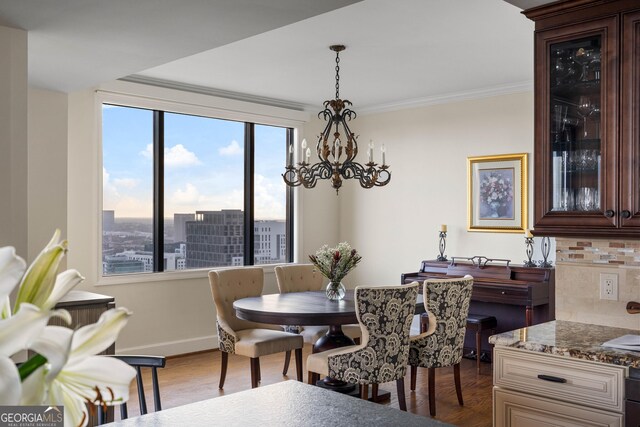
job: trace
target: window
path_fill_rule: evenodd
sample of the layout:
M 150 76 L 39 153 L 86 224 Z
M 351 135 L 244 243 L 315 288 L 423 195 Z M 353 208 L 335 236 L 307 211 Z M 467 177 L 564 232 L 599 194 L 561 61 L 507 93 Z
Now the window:
M 102 237 L 102 270 L 104 276 L 133 273 L 157 272 L 226 266 L 253 265 L 292 261 L 292 191 L 284 183 L 281 176 L 289 146 L 293 144 L 293 129 L 289 128 L 165 111 L 102 103 L 103 188 Z

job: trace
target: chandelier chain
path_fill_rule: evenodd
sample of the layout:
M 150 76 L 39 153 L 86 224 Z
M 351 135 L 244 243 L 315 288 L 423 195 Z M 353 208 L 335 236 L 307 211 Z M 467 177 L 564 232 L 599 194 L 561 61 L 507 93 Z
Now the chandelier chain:
M 336 51 L 336 68 L 335 66 L 336 74 L 336 85 L 335 83 L 336 91 L 336 99 L 339 99 L 339 81 L 340 79 L 339 74 L 340 68 L 339 64 L 340 60 L 339 55 L 339 51 Z

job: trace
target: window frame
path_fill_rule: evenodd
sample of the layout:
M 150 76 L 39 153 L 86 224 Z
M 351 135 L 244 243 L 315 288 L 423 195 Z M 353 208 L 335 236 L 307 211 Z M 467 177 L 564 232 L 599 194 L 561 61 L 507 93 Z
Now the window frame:
M 295 142 L 309 116 L 306 112 L 221 98 L 203 94 L 196 94 L 173 89 L 153 87 L 125 82 L 116 82 L 106 88 L 102 87 L 96 91 L 95 101 L 97 108 L 98 170 L 102 170 L 103 165 L 102 122 L 102 104 L 111 104 L 126 107 L 147 109 L 153 112 L 166 112 L 242 122 L 245 123 L 245 140 L 249 137 L 246 130 L 248 126 L 262 125 L 286 128 L 286 144 L 296 146 Z M 97 284 L 101 285 L 157 281 L 205 277 L 208 270 L 231 268 L 233 266 L 224 266 L 172 271 L 156 271 L 149 273 L 133 273 L 104 276 L 102 272 L 102 235 L 103 185 L 101 173 L 98 179 L 98 230 L 97 253 L 98 271 Z M 158 175 L 163 175 L 164 144 L 156 141 L 158 133 L 154 131 L 154 258 L 154 266 L 163 264 L 164 236 L 157 231 L 164 228 L 163 219 L 164 201 L 156 202 L 156 198 L 163 198 L 164 184 Z M 247 257 L 254 261 L 254 250 L 247 252 L 247 246 L 254 246 L 253 211 L 248 212 L 247 203 L 252 209 L 253 191 L 247 192 L 246 187 L 253 187 L 253 160 L 248 168 L 246 157 L 253 154 L 253 150 L 247 150 L 245 142 L 245 199 L 244 206 L 245 226 L 245 235 L 250 226 L 250 238 L 244 238 L 244 266 L 252 266 L 265 267 L 265 272 L 282 263 L 268 264 L 248 264 Z M 288 187 L 286 193 L 286 263 L 294 262 L 298 238 L 294 231 L 300 228 L 298 222 L 300 203 L 297 189 Z M 249 174 L 251 175 L 250 183 L 246 182 Z M 250 213 L 251 221 L 245 221 Z

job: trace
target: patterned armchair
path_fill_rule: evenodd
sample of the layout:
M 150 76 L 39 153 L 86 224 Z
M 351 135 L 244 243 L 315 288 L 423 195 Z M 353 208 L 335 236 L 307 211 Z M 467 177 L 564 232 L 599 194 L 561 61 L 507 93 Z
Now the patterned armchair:
M 404 382 L 409 351 L 409 332 L 414 312 L 419 285 L 416 281 L 411 284 L 402 286 L 376 287 L 357 287 L 355 291 L 356 311 L 359 323 L 363 332 L 361 344 L 334 349 L 310 355 L 307 360 L 307 366 L 309 373 L 309 383 L 314 384 L 320 375 L 327 375 L 335 379 L 361 385 L 361 397 L 367 400 L 369 383 L 376 388 L 378 384 L 396 380 L 400 409 L 406 410 Z
M 274 267 L 278 286 L 280 293 L 318 291 L 323 289 L 324 278 L 321 273 L 317 270 L 313 264 L 291 264 Z M 305 342 L 313 344 L 320 338 L 326 334 L 328 330 L 328 326 L 304 326 L 290 325 L 285 330 L 301 334 Z M 361 335 L 360 325 L 342 325 L 342 329 L 345 335 L 359 343 Z M 285 354 L 285 362 L 283 370 L 283 375 L 287 374 L 288 368 L 290 361 L 291 352 L 290 351 Z
M 431 416 L 435 416 L 435 368 L 453 366 L 454 370 L 454 378 L 459 405 L 463 405 L 460 381 L 460 362 L 462 358 L 465 333 L 474 277 L 468 275 L 463 278 L 425 280 L 423 291 L 425 308 L 429 316 L 429 327 L 427 331 L 417 336 L 412 336 L 410 341 L 409 364 L 411 368 L 411 390 L 415 391 L 416 383 L 417 367 L 423 367 L 428 368 L 429 406 Z
M 233 302 L 238 299 L 262 295 L 264 274 L 263 268 L 240 268 L 209 272 L 209 277 L 213 299 L 216 307 L 219 347 L 222 355 L 221 372 L 219 388 L 223 388 L 226 375 L 229 354 L 236 354 L 249 357 L 251 361 L 251 380 L 252 388 L 257 387 L 260 377 L 260 370 L 259 357 L 266 355 L 295 350 L 296 354 L 297 379 L 302 382 L 302 356 L 303 338 L 299 335 L 281 331 L 280 326 L 246 321 L 236 317 Z

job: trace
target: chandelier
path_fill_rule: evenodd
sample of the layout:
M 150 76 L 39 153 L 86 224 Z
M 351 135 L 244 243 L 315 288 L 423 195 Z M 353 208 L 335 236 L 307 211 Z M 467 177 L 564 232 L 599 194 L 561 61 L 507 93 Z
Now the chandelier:
M 294 167 L 293 150 L 290 145 L 286 172 L 282 175 L 286 184 L 293 187 L 302 185 L 306 188 L 314 188 L 318 180 L 330 179 L 332 187 L 336 189 L 336 195 L 342 185 L 342 179 L 357 179 L 363 188 L 381 187 L 389 183 L 391 175 L 385 162 L 385 146 L 381 146 L 382 163 L 381 167 L 373 160 L 373 142 L 368 143 L 368 161 L 365 165 L 355 162 L 358 151 L 357 136 L 350 130 L 348 122 L 356 118 L 356 113 L 348 107 L 352 105 L 350 101 L 340 99 L 339 92 L 339 53 L 345 49 L 345 45 L 333 45 L 329 48 L 336 53 L 335 99 L 323 102 L 324 109 L 318 113 L 318 117 L 323 119 L 327 122 L 324 129 L 318 139 L 316 150 L 319 161 L 310 165 L 311 151 L 304 138 L 301 145 L 301 161 Z

